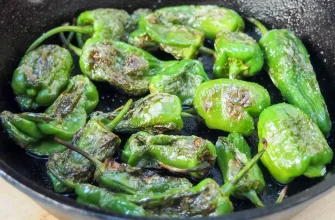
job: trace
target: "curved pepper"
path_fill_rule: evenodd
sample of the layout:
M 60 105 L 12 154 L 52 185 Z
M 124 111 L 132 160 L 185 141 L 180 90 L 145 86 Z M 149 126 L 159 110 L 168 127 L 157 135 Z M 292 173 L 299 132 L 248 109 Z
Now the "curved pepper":
M 243 167 L 247 163 L 251 160 L 251 154 L 250 149 L 247 143 L 241 134 L 237 133 L 231 133 L 226 137 L 219 137 L 216 143 L 217 159 L 218 164 L 222 173 L 223 178 L 225 183 L 230 182 Z M 233 189 L 232 195 L 236 197 L 246 197 L 258 207 L 264 207 L 257 194 L 261 193 L 265 187 L 265 182 L 261 170 L 256 163 Z
M 166 93 L 175 95 L 179 97 L 183 105 L 191 105 L 194 97 L 196 88 L 202 83 L 209 80 L 207 75 L 203 68 L 202 63 L 196 60 L 184 59 L 170 66 L 151 78 L 149 86 L 150 93 Z
M 194 136 L 151 135 L 145 132 L 138 132 L 130 137 L 126 143 L 122 155 L 122 160 L 132 166 L 148 168 L 166 169 L 178 173 L 185 173 L 196 178 L 200 178 L 206 175 L 211 167 L 213 167 L 216 159 L 216 151 L 214 146 L 210 141 Z
M 23 56 L 18 68 L 14 72 L 11 85 L 16 96 L 16 100 L 21 108 L 21 109 L 26 110 L 36 109 L 37 107 L 44 106 L 48 106 L 52 104 L 66 87 L 69 81 L 70 75 L 73 65 L 73 60 L 69 51 L 56 45 L 44 45 Z
M 156 94 L 151 94 L 133 103 L 130 109 L 126 114 L 119 124 L 115 127 L 114 131 L 118 133 L 135 133 L 139 131 L 144 131 L 152 133 L 171 133 L 175 134 L 180 132 L 183 126 L 182 113 L 182 107 L 181 102 L 176 96 L 163 93 Z M 107 113 L 98 112 L 94 112 L 91 117 L 105 124 L 109 123 L 110 121 L 114 119 L 120 109 L 118 109 L 113 112 Z
M 260 114 L 258 125 L 258 133 L 260 141 L 264 138 L 267 140 L 267 150 L 261 159 L 263 164 L 267 167 L 273 177 L 280 183 L 285 184 L 291 181 L 296 177 L 303 175 L 310 177 L 316 177 L 325 175 L 326 171 L 325 165 L 331 162 L 333 155 L 332 149 L 329 146 L 318 126 L 302 111 L 298 108 L 289 104 L 281 103 L 267 108 Z M 261 149 L 261 143 L 258 148 Z
M 254 122 L 253 118 L 258 116 L 262 111 L 265 108 L 270 105 L 270 97 L 266 89 L 258 84 L 239 80 L 221 79 L 217 79 L 206 82 L 202 84 L 197 88 L 193 104 L 198 114 L 202 117 L 209 128 L 222 130 L 230 132 L 237 132 L 246 135 L 251 135 L 254 131 Z
M 263 54 L 262 50 L 253 38 L 244 33 L 238 32 L 232 32 L 227 31 L 223 32 L 219 32 L 217 35 L 214 46 L 215 46 L 215 63 L 213 68 L 215 77 L 217 78 L 228 77 L 231 79 L 237 78 L 254 76 L 256 74 L 262 69 L 264 61 Z
M 298 107 L 312 118 L 312 119 L 319 127 L 324 134 L 328 134 L 331 129 L 331 123 L 325 101 L 321 93 L 317 79 L 309 58 L 309 54 L 301 40 L 291 31 L 284 29 L 279 30 L 277 29 L 269 31 L 258 21 L 250 19 L 251 22 L 256 24 L 262 32 L 263 35 L 259 42 L 260 46 L 264 50 L 267 63 L 269 70 L 269 74 L 275 86 L 279 89 L 286 100 L 290 103 Z

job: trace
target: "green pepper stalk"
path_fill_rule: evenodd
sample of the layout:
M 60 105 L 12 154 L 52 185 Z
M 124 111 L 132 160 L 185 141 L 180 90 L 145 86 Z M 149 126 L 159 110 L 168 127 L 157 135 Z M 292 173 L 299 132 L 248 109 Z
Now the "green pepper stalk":
M 281 92 L 285 99 L 291 104 L 295 105 L 312 118 L 312 119 L 319 127 L 324 134 L 328 134 L 331 129 L 331 123 L 325 101 L 322 95 L 317 81 L 316 76 L 310 61 L 308 52 L 299 38 L 291 31 L 284 29 L 280 30 L 276 29 L 269 31 L 257 20 L 250 18 L 249 21 L 255 24 L 261 31 L 263 35 L 259 42 L 260 45 L 264 52 L 268 67 L 269 67 L 269 75 L 275 85 Z
M 14 72 L 11 83 L 18 105 L 24 110 L 30 110 L 35 109 L 41 106 L 50 106 L 57 98 L 66 87 L 69 81 L 71 71 L 73 67 L 73 60 L 69 51 L 56 45 L 44 45 L 26 54 L 22 59 L 18 67 Z
M 183 126 L 182 113 L 182 106 L 181 102 L 177 96 L 171 95 L 164 93 L 159 93 L 157 94 L 151 94 L 145 97 L 134 102 L 130 109 L 126 114 L 119 124 L 115 127 L 114 131 L 118 133 L 135 133 L 139 131 L 144 131 L 155 134 L 159 133 L 172 134 L 176 134 L 180 133 Z M 113 120 L 120 110 L 120 109 L 114 110 L 116 111 L 105 113 L 99 112 L 95 112 L 90 116 L 104 124 L 108 124 L 112 120 Z
M 103 161 L 110 156 L 112 156 L 121 142 L 120 138 L 111 131 L 116 125 L 122 118 L 132 104 L 132 100 L 129 100 L 117 118 L 105 126 L 93 119 L 88 122 L 83 129 L 80 130 L 73 139 L 73 144 L 93 157 L 98 161 Z M 94 173 L 94 166 L 83 156 L 71 150 L 67 150 L 63 152 L 50 154 L 47 166 L 48 173 L 52 181 L 55 192 L 64 192 L 70 191 L 72 190 L 59 182 L 50 172 L 54 173 L 63 178 L 75 182 L 87 182 L 92 181 Z M 56 138 L 56 142 L 61 142 L 60 139 Z
M 216 143 L 217 161 L 223 176 L 224 182 L 229 182 L 243 167 L 247 162 L 251 160 L 251 154 L 250 149 L 247 143 L 244 139 L 242 135 L 238 133 L 232 133 L 225 137 L 219 137 Z M 244 177 L 234 189 L 232 195 L 236 197 L 245 197 L 249 199 L 252 203 L 259 207 L 263 207 L 264 206 L 257 194 L 263 191 L 265 186 L 265 182 L 261 170 L 256 163 L 248 172 Z
M 270 105 L 270 97 L 266 89 L 258 84 L 239 80 L 223 79 L 216 79 L 203 83 L 197 88 L 193 104 L 196 111 L 204 120 L 207 126 L 212 129 L 217 129 L 229 132 L 237 132 L 246 135 L 251 135 L 254 131 L 254 118 L 258 116 L 263 110 L 265 108 Z
M 146 132 L 138 132 L 130 137 L 126 143 L 122 155 L 122 160 L 132 166 L 147 168 L 166 169 L 176 173 L 190 175 L 195 178 L 203 178 L 208 172 L 215 164 L 216 154 L 215 146 L 209 141 L 195 136 L 183 136 L 161 135 L 151 135 Z
M 268 142 L 268 147 L 266 152 L 261 159 L 262 162 L 277 182 L 285 184 L 291 181 L 296 177 L 303 175 L 310 177 L 317 177 L 324 176 L 326 172 L 326 164 L 330 163 L 333 157 L 333 151 L 332 151 L 318 126 L 313 122 L 311 118 L 298 108 L 289 104 L 281 103 L 266 108 L 260 115 L 258 123 L 258 135 L 260 139 L 265 138 Z M 262 150 L 260 144 L 258 150 Z
M 216 53 L 215 54 L 215 63 L 213 68 L 215 77 L 217 78 L 228 77 L 231 79 L 238 78 L 254 76 L 256 74 L 262 69 L 264 61 L 263 54 L 261 49 L 254 39 L 244 33 L 238 32 L 223 31 L 218 33 L 214 44 Z
M 45 40 L 53 35 L 64 32 L 73 32 L 77 33 L 86 34 L 94 38 L 109 39 L 120 40 L 125 39 L 128 32 L 132 31 L 134 25 L 129 15 L 126 11 L 122 10 L 112 9 L 96 9 L 81 13 L 77 19 L 77 26 L 62 26 L 52 29 L 45 33 L 41 36 L 28 48 L 27 53 L 34 49 L 39 45 Z M 82 40 L 81 35 L 78 35 L 79 43 L 80 45 Z

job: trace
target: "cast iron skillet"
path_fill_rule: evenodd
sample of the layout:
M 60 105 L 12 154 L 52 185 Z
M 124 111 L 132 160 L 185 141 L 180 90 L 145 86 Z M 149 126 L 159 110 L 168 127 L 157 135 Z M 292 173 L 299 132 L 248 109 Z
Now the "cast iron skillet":
M 1 0 L 0 7 L 0 111 L 9 110 L 15 112 L 19 111 L 10 87 L 10 81 L 13 72 L 30 43 L 42 33 L 51 28 L 71 20 L 81 12 L 85 10 L 107 7 L 124 9 L 130 12 L 138 8 L 145 7 L 156 8 L 170 5 L 193 4 L 212 4 L 221 5 L 235 10 L 243 15 L 251 16 L 261 20 L 270 28 L 289 28 L 299 35 L 308 49 L 322 91 L 324 95 L 332 120 L 335 113 L 335 106 L 332 96 L 335 90 L 335 79 L 333 73 L 335 69 L 335 27 L 333 23 L 335 19 L 335 2 L 324 0 L 315 1 L 311 0 L 259 0 L 249 1 L 241 0 L 231 1 L 227 0 L 219 1 L 212 0 L 208 1 L 193 1 L 189 0 L 163 1 L 153 2 L 149 0 L 120 1 L 114 0 L 70 0 L 60 0 L 56 1 L 48 0 Z M 123 217 L 119 215 L 85 207 L 74 202 L 71 196 L 65 197 L 53 192 L 45 170 L 45 159 L 33 157 L 20 148 L 7 138 L 7 134 L 0 132 L 0 174 L 20 188 L 30 189 L 42 196 L 42 202 L 55 201 L 63 204 L 72 210 L 77 210 L 82 214 L 104 218 L 114 216 Z M 232 199 L 235 206 L 235 211 L 244 210 L 228 216 L 233 218 L 250 217 L 260 217 L 279 212 L 313 198 L 330 188 L 335 182 L 334 167 L 331 163 L 328 167 L 328 175 L 324 178 L 310 179 L 303 177 L 298 178 L 289 184 L 288 197 L 281 205 L 271 205 L 261 209 L 254 209 L 250 202 Z M 98 84 L 101 99 L 98 109 L 106 111 L 119 106 L 127 97 L 118 93 L 105 84 Z M 197 125 L 193 120 L 186 121 L 183 134 L 193 134 L 201 136 L 215 142 L 218 135 L 225 135 L 225 133 L 214 131 L 210 131 L 203 125 Z M 273 203 L 282 186 L 274 182 L 262 166 L 268 185 L 261 197 L 265 204 Z M 278 91 L 271 82 L 267 74 L 264 72 L 250 80 L 258 82 L 267 88 L 271 95 L 272 103 L 282 102 L 283 100 Z M 202 57 L 207 72 L 211 72 L 212 58 Z M 247 139 L 252 148 L 256 148 L 258 139 L 256 134 Z M 218 169 L 213 169 L 209 176 L 222 183 Z M 333 129 L 327 139 L 331 147 L 334 142 L 335 133 Z M 259 37 L 251 27 L 247 25 L 246 31 L 255 37 Z M 54 37 L 49 42 L 55 42 L 58 37 Z M 167 58 L 160 54 L 156 54 L 162 58 Z M 78 68 L 75 72 L 79 73 Z

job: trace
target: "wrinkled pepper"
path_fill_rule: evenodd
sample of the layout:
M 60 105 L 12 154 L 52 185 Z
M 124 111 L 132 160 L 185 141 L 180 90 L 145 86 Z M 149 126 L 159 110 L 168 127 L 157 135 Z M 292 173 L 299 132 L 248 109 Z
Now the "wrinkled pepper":
M 184 59 L 172 65 L 168 68 L 156 75 L 151 78 L 149 86 L 150 93 L 166 93 L 175 95 L 179 97 L 183 105 L 192 105 L 193 100 L 195 93 L 196 88 L 202 83 L 209 80 L 209 79 L 205 71 L 204 71 L 202 63 L 196 60 Z
M 243 167 L 247 163 L 251 160 L 251 152 L 249 147 L 247 143 L 241 134 L 237 133 L 231 133 L 226 137 L 219 137 L 216 143 L 217 161 L 219 166 L 225 183 L 231 181 L 235 176 Z M 256 163 L 233 189 L 232 195 L 239 198 L 247 198 L 254 204 L 259 207 L 263 207 L 264 206 L 257 194 L 261 193 L 265 187 L 265 182 L 261 170 Z
M 189 175 L 195 178 L 200 178 L 205 176 L 208 172 L 210 168 L 214 166 L 216 158 L 216 153 L 215 146 L 210 141 L 194 136 L 183 136 L 161 135 L 151 135 L 145 132 L 138 132 L 130 137 L 126 143 L 122 153 L 122 160 L 132 166 L 147 168 L 166 169 L 173 172 Z
M 38 48 L 26 54 L 22 59 L 18 67 L 14 72 L 11 84 L 18 104 L 24 110 L 30 110 L 35 109 L 41 106 L 50 106 L 57 98 L 66 87 L 69 81 L 70 75 L 73 65 L 73 60 L 69 51 L 56 45 L 43 45 Z
M 291 31 L 284 29 L 276 29 L 269 31 L 257 20 L 250 18 L 249 20 L 258 26 L 263 35 L 259 42 L 259 43 L 265 54 L 266 61 L 269 68 L 269 74 L 274 84 L 281 92 L 284 98 L 291 104 L 295 105 L 312 118 L 312 119 L 319 127 L 324 134 L 328 134 L 331 129 L 331 122 L 325 101 L 321 93 L 320 88 L 307 51 L 304 45 L 298 37 Z
M 177 96 L 171 95 L 164 93 L 160 93 L 156 94 L 151 94 L 134 102 L 130 109 L 126 114 L 119 124 L 115 127 L 114 131 L 118 133 L 135 133 L 139 131 L 144 131 L 155 134 L 165 133 L 166 134 L 176 134 L 180 133 L 183 127 L 182 112 L 182 106 L 180 101 Z M 105 124 L 106 124 L 113 120 L 118 113 L 121 109 L 116 110 L 108 113 L 99 112 L 94 112 L 91 117 Z
M 246 135 L 251 135 L 254 131 L 254 122 L 253 118 L 257 117 L 261 113 L 263 109 L 270 105 L 270 97 L 266 89 L 258 84 L 239 80 L 223 79 L 216 79 L 203 83 L 197 88 L 193 104 L 197 112 L 204 120 L 207 126 L 212 129 L 217 129 L 229 132 L 237 132 Z
M 329 146 L 318 126 L 313 122 L 311 118 L 298 108 L 290 104 L 280 103 L 267 108 L 260 114 L 258 125 L 258 135 L 261 141 L 264 137 L 267 141 L 267 150 L 261 159 L 262 162 L 277 182 L 285 184 L 291 181 L 296 177 L 303 175 L 310 177 L 315 177 L 324 176 L 326 172 L 326 167 L 325 165 L 331 162 L 333 155 L 332 149 Z M 259 146 L 259 151 L 261 148 L 261 143 Z
M 263 53 L 260 47 L 253 38 L 244 33 L 240 32 L 235 32 L 226 31 L 218 33 L 214 44 L 215 48 L 215 63 L 213 69 L 214 74 L 216 78 L 230 77 L 230 79 L 246 77 L 254 76 L 256 74 L 262 69 L 264 62 Z

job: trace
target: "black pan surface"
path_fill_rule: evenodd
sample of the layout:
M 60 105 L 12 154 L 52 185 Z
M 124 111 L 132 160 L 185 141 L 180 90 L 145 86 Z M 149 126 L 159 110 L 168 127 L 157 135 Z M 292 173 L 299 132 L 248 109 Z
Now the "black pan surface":
M 30 0 L 26 1 L 18 0 L 1 0 L 0 5 L 0 34 L 0 111 L 7 110 L 18 112 L 19 110 L 14 100 L 14 96 L 10 87 L 11 76 L 29 44 L 42 33 L 51 28 L 72 20 L 82 11 L 92 9 L 104 7 L 125 9 L 130 12 L 138 8 L 145 7 L 156 8 L 168 5 L 193 4 L 212 4 L 221 5 L 235 10 L 243 15 L 253 16 L 265 22 L 269 28 L 288 28 L 296 32 L 304 42 L 309 52 L 321 89 L 326 101 L 333 123 L 335 114 L 335 104 L 332 96 L 335 90 L 334 72 L 335 68 L 335 27 L 333 23 L 335 19 L 335 2 L 327 1 L 298 0 L 292 1 L 278 0 L 238 1 L 161 1 L 153 2 L 149 0 L 136 1 L 115 1 L 63 0 L 59 1 L 45 0 Z M 53 192 L 50 182 L 46 174 L 45 159 L 29 155 L 18 146 L 9 140 L 6 133 L 0 132 L 0 169 L 37 191 L 56 200 L 60 200 L 74 206 L 83 207 L 74 203 L 72 195 L 62 198 Z M 289 184 L 288 197 L 284 203 L 294 204 L 304 199 L 316 195 L 332 185 L 335 178 L 331 173 L 335 171 L 333 163 L 328 166 L 328 175 L 324 178 L 311 179 L 304 177 L 297 178 Z M 112 89 L 109 85 L 102 83 L 97 84 L 100 96 L 98 110 L 109 111 L 118 107 L 129 98 Z M 210 140 L 215 143 L 218 136 L 228 134 L 221 131 L 210 131 L 205 125 L 197 123 L 191 119 L 187 119 L 182 134 L 187 135 L 194 134 Z M 266 169 L 259 162 L 268 185 L 260 197 L 266 205 L 274 202 L 283 186 L 273 181 Z M 257 82 L 267 88 L 271 96 L 272 104 L 284 101 L 279 92 L 272 83 L 267 73 L 263 71 L 257 76 L 247 80 Z M 232 199 L 236 211 L 253 208 L 252 204 L 246 200 Z M 213 58 L 208 56 L 198 58 L 204 63 L 206 72 L 211 75 L 212 70 Z M 257 133 L 247 139 L 254 153 L 256 152 L 258 141 Z M 221 185 L 222 181 L 219 169 L 214 168 L 209 175 Z M 246 32 L 258 40 L 259 36 L 252 26 L 247 24 Z M 257 213 L 261 215 L 281 208 L 277 206 L 270 206 Z M 331 148 L 334 144 L 335 130 L 333 129 L 327 139 Z M 159 52 L 156 56 L 162 59 L 171 59 L 167 56 Z M 53 37 L 49 42 L 59 42 L 57 37 Z M 80 73 L 78 67 L 73 73 Z M 251 211 L 246 215 L 251 216 Z

